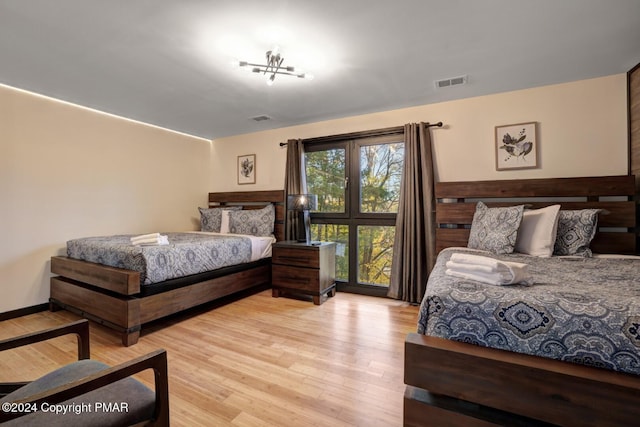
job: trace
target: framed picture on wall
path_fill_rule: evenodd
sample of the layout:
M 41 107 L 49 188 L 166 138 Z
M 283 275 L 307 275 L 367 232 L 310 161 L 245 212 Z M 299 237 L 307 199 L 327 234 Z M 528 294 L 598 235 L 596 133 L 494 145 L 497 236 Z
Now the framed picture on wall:
M 256 154 L 250 154 L 248 155 L 244 155 L 238 156 L 238 161 L 237 165 L 238 173 L 238 184 L 255 184 L 256 180 Z
M 506 170 L 536 168 L 538 161 L 538 143 L 536 139 L 536 122 L 531 122 L 527 123 L 523 123 L 499 126 L 495 126 L 495 144 L 496 170 Z

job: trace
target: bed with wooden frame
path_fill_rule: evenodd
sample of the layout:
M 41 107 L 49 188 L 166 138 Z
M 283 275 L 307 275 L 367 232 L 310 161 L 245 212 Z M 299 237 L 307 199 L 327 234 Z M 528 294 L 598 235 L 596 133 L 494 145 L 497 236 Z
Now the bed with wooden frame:
M 499 425 L 512 426 L 549 425 L 572 426 L 617 426 L 638 425 L 640 418 L 640 376 L 551 359 L 496 349 L 414 333 L 406 337 L 404 376 L 406 387 L 404 399 L 404 426 L 482 426 Z M 563 178 L 468 182 L 445 182 L 436 184 L 436 238 L 438 251 L 448 247 L 466 247 L 477 200 L 485 200 L 489 207 L 515 205 L 513 198 L 527 198 L 525 202 L 534 209 L 560 203 L 563 209 L 597 208 L 606 210 L 608 214 L 599 216 L 599 230 L 590 247 L 597 253 L 636 254 L 634 176 L 612 176 L 605 177 Z
M 51 273 L 58 275 L 51 278 L 50 310 L 63 308 L 105 325 L 121 333 L 123 345 L 130 346 L 138 341 L 142 325 L 178 312 L 240 292 L 267 287 L 271 285 L 271 258 L 262 259 L 246 264 L 227 267 L 178 279 L 173 279 L 154 287 L 155 291 L 146 293 L 141 289 L 139 272 L 117 268 L 57 255 L 51 259 Z M 273 203 L 275 207 L 274 233 L 277 241 L 284 238 L 284 192 L 280 190 L 270 191 L 209 193 L 209 207 L 242 205 L 246 209 L 257 209 Z

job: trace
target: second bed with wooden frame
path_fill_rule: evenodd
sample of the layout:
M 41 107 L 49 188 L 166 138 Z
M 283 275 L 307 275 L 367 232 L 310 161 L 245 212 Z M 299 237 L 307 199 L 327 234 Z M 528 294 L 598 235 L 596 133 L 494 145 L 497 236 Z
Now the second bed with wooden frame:
M 63 256 L 56 256 L 51 258 L 51 273 L 58 275 L 51 278 L 51 289 L 50 306 L 51 310 L 63 308 L 105 325 L 121 333 L 123 345 L 130 346 L 138 341 L 143 324 L 243 291 L 268 287 L 271 283 L 271 259 L 267 258 L 245 264 L 222 268 L 216 271 L 193 275 L 187 278 L 177 279 L 163 287 L 163 291 L 145 294 L 141 289 L 139 272 L 73 259 Z M 274 233 L 277 240 L 284 240 L 284 192 L 280 190 L 270 191 L 209 193 L 209 207 L 242 205 L 244 209 L 257 209 L 269 204 L 275 205 L 275 216 Z
M 495 349 L 410 332 L 405 341 L 405 368 L 404 426 L 550 426 L 618 426 L 637 425 L 640 419 L 640 376 L 530 355 Z M 603 208 L 607 213 L 599 216 L 599 226 L 605 229 L 598 232 L 591 245 L 595 253 L 635 254 L 635 185 L 633 176 L 600 177 L 563 178 L 468 182 L 446 182 L 436 184 L 436 235 L 438 251 L 448 247 L 466 247 L 477 200 L 485 200 L 489 207 L 514 205 L 514 198 L 537 198 L 523 202 L 535 208 L 558 204 L 564 209 Z M 578 197 L 564 202 L 556 198 Z

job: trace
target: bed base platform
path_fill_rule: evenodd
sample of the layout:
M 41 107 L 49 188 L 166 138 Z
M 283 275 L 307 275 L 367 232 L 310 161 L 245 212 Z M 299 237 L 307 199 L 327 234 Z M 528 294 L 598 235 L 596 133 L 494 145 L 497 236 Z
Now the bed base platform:
M 138 340 L 142 325 L 169 315 L 249 289 L 259 289 L 269 286 L 271 282 L 271 269 L 270 262 L 261 262 L 239 271 L 175 288 L 162 292 L 145 295 L 122 294 L 73 279 L 86 276 L 86 274 L 76 275 L 67 271 L 64 277 L 60 276 L 51 278 L 51 287 L 50 308 L 55 311 L 56 306 L 72 311 L 120 332 L 123 345 L 128 346 L 135 344 Z M 63 265 L 82 263 L 83 270 L 91 269 L 91 263 L 55 256 L 52 260 L 52 273 L 61 274 L 57 267 Z M 97 275 L 103 266 L 94 265 Z
M 227 267 L 147 286 L 140 286 L 140 272 L 102 265 L 61 256 L 51 257 L 51 272 L 57 276 L 51 277 L 50 309 L 54 311 L 60 308 L 75 312 L 121 333 L 123 345 L 130 346 L 138 342 L 142 325 L 185 310 L 244 291 L 265 289 L 271 286 L 271 258 L 266 258 L 246 264 Z M 268 204 L 273 204 L 275 208 L 274 234 L 277 240 L 284 239 L 284 190 L 279 190 L 265 191 L 208 193 L 209 207 L 242 205 L 244 209 L 259 209 Z
M 405 344 L 405 383 L 407 387 L 404 399 L 404 426 L 450 425 L 545 425 L 597 427 L 636 425 L 640 417 L 640 377 L 576 364 L 488 348 L 413 333 L 408 335 Z M 428 417 L 428 413 L 439 413 L 448 421 L 467 418 L 478 424 L 450 424 L 435 422 Z M 528 418 L 535 424 L 526 424 Z
M 554 425 L 481 405 L 441 395 L 433 394 L 425 390 L 407 385 L 404 396 L 404 426 L 422 426 L 426 425 L 442 427 L 493 427 L 498 426 L 521 427 L 553 427 Z

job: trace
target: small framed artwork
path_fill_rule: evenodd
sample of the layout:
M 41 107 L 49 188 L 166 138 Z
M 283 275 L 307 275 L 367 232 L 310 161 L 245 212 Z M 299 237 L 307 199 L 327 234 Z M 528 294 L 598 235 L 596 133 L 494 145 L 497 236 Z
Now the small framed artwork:
M 238 162 L 237 166 L 238 172 L 238 184 L 255 184 L 256 180 L 256 154 L 250 154 L 248 155 L 244 155 L 238 156 Z
M 495 141 L 496 171 L 505 170 L 535 168 L 537 167 L 538 145 L 536 138 L 536 122 L 529 122 L 495 127 Z

